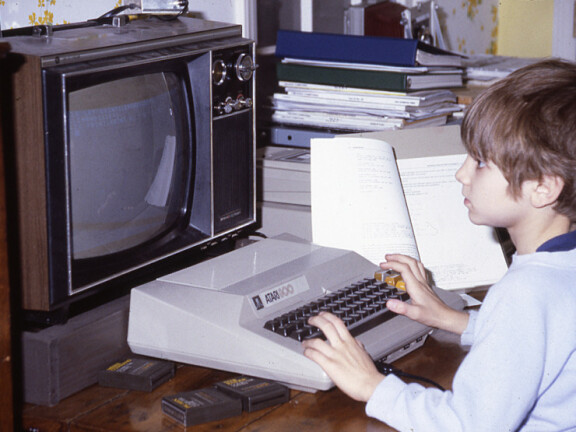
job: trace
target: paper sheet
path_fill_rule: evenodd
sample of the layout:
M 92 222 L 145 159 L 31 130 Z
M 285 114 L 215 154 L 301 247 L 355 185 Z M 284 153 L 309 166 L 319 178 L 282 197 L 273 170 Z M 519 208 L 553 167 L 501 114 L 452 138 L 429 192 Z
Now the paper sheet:
M 385 253 L 396 252 L 418 257 L 416 245 L 400 182 L 392 147 L 382 141 L 373 139 L 336 137 L 332 139 L 312 139 L 311 150 L 311 190 L 313 241 L 319 245 L 341 248 L 355 251 L 377 264 L 383 261 Z
M 435 284 L 444 289 L 461 289 L 492 284 L 503 275 L 507 268 L 502 250 L 492 228 L 471 224 L 461 193 L 461 187 L 454 176 L 464 159 L 464 154 L 395 160 L 392 147 L 381 140 L 357 137 L 339 137 L 330 139 L 311 139 L 311 188 L 313 241 L 319 245 L 354 250 L 376 264 L 382 262 L 386 253 L 401 253 L 421 258 L 422 262 L 432 273 Z M 400 173 L 395 169 L 397 163 Z
M 401 159 L 397 161 L 422 262 L 431 271 L 437 285 L 445 289 L 460 289 L 490 284 L 501 278 L 507 268 L 500 244 L 496 238 L 494 229 L 490 227 L 475 225 L 470 222 L 467 209 L 464 205 L 460 185 L 455 178 L 455 174 L 467 155 L 451 155 L 409 159 Z

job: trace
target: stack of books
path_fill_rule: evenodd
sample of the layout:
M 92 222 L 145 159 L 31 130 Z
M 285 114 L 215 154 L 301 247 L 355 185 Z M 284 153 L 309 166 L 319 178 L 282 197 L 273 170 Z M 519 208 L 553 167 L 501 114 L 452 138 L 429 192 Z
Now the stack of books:
M 449 88 L 461 87 L 463 83 L 462 60 L 459 56 L 412 39 L 334 34 L 280 30 L 277 37 L 276 56 L 281 60 L 277 65 L 277 75 L 279 91 L 272 95 L 272 119 L 274 123 L 347 131 L 369 131 L 444 124 L 449 116 L 462 109 L 456 102 L 456 96 Z

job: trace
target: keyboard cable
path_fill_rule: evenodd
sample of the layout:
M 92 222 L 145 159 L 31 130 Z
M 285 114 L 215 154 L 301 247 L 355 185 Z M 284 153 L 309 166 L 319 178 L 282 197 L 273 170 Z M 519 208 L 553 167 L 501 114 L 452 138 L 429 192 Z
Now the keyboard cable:
M 425 377 L 419 376 L 404 372 L 388 363 L 386 363 L 381 360 L 377 360 L 373 362 L 379 372 L 385 375 L 393 374 L 399 377 L 415 380 L 423 382 L 430 384 L 443 391 L 446 390 L 441 385 L 432 380 Z

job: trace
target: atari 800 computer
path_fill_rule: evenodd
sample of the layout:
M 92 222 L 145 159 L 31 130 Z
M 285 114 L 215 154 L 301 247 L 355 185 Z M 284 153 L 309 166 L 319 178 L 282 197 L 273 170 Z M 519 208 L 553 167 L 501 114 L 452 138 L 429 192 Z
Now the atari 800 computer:
M 128 335 L 129 346 L 135 353 L 184 363 L 229 371 L 278 381 L 291 387 L 309 391 L 324 390 L 333 387 L 333 383 L 319 366 L 304 356 L 301 341 L 310 337 L 322 337 L 318 330 L 307 324 L 308 317 L 326 309 L 340 316 L 374 359 L 386 358 L 390 362 L 420 347 L 433 329 L 391 312 L 385 306 L 387 299 L 392 297 L 410 301 L 406 293 L 375 276 L 379 268 L 355 252 L 311 244 L 289 235 L 262 240 L 191 267 L 167 275 L 132 290 Z M 463 308 L 463 301 L 456 293 L 437 290 L 442 299 L 453 307 Z

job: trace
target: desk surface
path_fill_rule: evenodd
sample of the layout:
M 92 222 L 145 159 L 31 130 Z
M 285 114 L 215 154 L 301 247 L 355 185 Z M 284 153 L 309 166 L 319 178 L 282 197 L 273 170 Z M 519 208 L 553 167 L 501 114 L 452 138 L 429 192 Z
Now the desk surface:
M 163 396 L 204 387 L 230 377 L 230 373 L 187 365 L 178 367 L 174 378 L 151 393 L 92 386 L 62 401 L 54 407 L 26 405 L 23 411 L 23 425 L 25 429 L 35 428 L 44 432 L 61 431 L 112 431 L 116 432 L 135 431 L 161 432 L 166 431 L 182 431 L 184 427 L 168 418 L 161 411 L 161 400 Z M 324 392 L 311 393 L 292 391 L 290 401 L 281 405 L 223 420 L 190 427 L 186 430 L 203 431 L 272 431 L 276 432 L 311 431 L 324 431 L 353 432 L 369 430 L 373 432 L 394 431 L 390 427 L 366 416 L 364 410 L 365 404 L 351 400 L 337 388 Z M 428 339 L 423 347 L 399 360 L 393 364 L 406 372 L 424 376 L 433 380 L 450 389 L 453 375 L 467 352 L 459 345 L 455 336 L 438 331 Z

